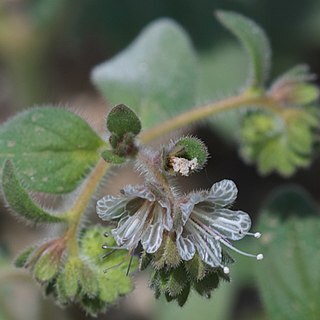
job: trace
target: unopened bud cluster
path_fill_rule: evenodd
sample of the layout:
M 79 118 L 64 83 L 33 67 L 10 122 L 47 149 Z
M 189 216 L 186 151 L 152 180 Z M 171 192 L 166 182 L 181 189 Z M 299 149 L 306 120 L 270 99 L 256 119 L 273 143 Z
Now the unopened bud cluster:
M 140 133 L 141 129 L 141 123 L 138 117 L 131 109 L 124 105 L 121 104 L 114 107 L 110 112 L 107 117 L 106 125 L 108 130 L 110 133 L 109 142 L 113 150 L 104 150 L 101 155 L 106 161 L 115 164 L 120 164 L 126 161 L 126 157 L 131 157 L 137 154 L 137 147 L 135 141 L 136 136 Z
M 53 296 L 58 303 L 64 306 L 74 302 L 78 303 L 88 314 L 95 315 L 105 310 L 109 304 L 114 302 L 117 297 L 129 293 L 132 289 L 132 283 L 130 278 L 126 277 L 125 273 L 127 257 L 125 252 L 121 252 L 107 259 L 103 259 L 105 252 L 101 247 L 105 240 L 102 234 L 109 230 L 98 225 L 82 232 L 79 255 L 74 255 L 69 252 L 65 238 L 60 238 L 49 241 L 41 245 L 29 248 L 20 254 L 14 263 L 17 267 L 29 269 L 43 288 L 46 295 Z M 115 241 L 112 237 L 108 237 L 108 245 L 114 245 Z M 134 270 L 138 267 L 135 260 L 132 269 Z

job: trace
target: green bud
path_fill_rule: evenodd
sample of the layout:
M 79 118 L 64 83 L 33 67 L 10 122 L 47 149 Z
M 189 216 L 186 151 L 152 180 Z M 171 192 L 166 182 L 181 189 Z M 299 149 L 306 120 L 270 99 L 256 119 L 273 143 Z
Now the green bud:
M 287 72 L 277 79 L 272 86 L 270 90 L 270 95 L 276 100 L 280 103 L 286 105 L 292 105 L 301 106 L 310 104 L 316 101 L 319 97 L 319 88 L 311 83 L 310 81 L 316 79 L 315 75 L 311 74 L 307 65 L 298 65 Z
M 319 90 L 317 86 L 311 84 L 305 83 L 289 83 L 287 84 L 283 84 L 280 86 L 273 88 L 272 93 L 273 98 L 281 103 L 289 105 L 294 105 L 301 106 L 310 104 L 316 101 L 319 97 Z
M 121 137 L 127 133 L 131 133 L 135 135 L 139 134 L 141 130 L 141 123 L 139 119 L 135 113 L 128 107 L 122 104 L 116 106 L 112 109 L 108 115 L 107 120 L 107 127 L 110 132 L 116 134 Z
M 185 270 L 183 264 L 179 264 L 181 265 L 176 268 L 171 269 L 168 279 L 166 283 L 166 290 L 169 294 L 170 296 L 175 297 L 179 296 L 182 293 L 188 282 L 187 279 L 187 275 Z
M 176 149 L 177 147 L 177 152 L 176 156 L 181 157 L 183 157 L 189 160 L 191 160 L 195 158 L 197 158 L 198 162 L 198 166 L 202 167 L 206 162 L 208 156 L 208 152 L 207 148 L 203 142 L 197 138 L 193 137 L 184 137 L 179 139 L 175 145 Z
M 109 150 L 104 150 L 101 154 L 102 158 L 107 162 L 113 164 L 123 164 L 126 160 L 125 158 L 117 155 L 111 151 Z
M 319 97 L 319 89 L 317 86 L 310 84 L 299 84 L 301 85 L 297 85 L 291 93 L 291 99 L 292 103 L 299 105 L 305 105 L 310 104 L 316 101 Z
M 196 138 L 192 137 L 183 137 L 176 142 L 172 144 L 164 150 L 163 157 L 164 166 L 167 172 L 174 175 L 179 174 L 187 176 L 191 173 L 200 169 L 204 166 L 207 160 L 208 155 L 208 151 L 206 147 L 202 141 Z
M 18 255 L 15 259 L 14 263 L 15 267 L 20 268 L 21 268 L 25 267 L 29 259 L 33 252 L 34 252 L 35 248 L 34 246 L 27 248 Z
M 79 270 L 78 269 L 79 282 L 81 286 L 81 290 L 83 294 L 87 295 L 89 297 L 95 297 L 97 294 L 99 290 L 99 286 L 96 275 L 96 271 L 90 266 L 82 261 L 82 264 Z
M 70 299 L 72 300 L 76 295 L 78 291 L 79 286 L 78 277 L 78 270 L 81 269 L 82 264 L 81 260 L 76 257 L 71 257 L 67 262 L 65 265 L 64 269 L 59 276 L 57 280 L 57 286 L 61 296 L 65 296 L 65 298 Z
M 46 282 L 52 279 L 57 273 L 59 269 L 60 263 L 60 257 L 59 257 L 52 251 L 48 251 L 50 252 L 43 253 L 39 258 L 36 263 L 35 262 L 33 273 L 34 271 L 34 275 L 39 282 Z
M 66 248 L 65 242 L 63 238 L 58 238 L 45 243 L 35 250 L 33 254 L 29 257 L 26 265 L 25 266 L 31 269 L 36 279 L 41 283 L 48 282 L 56 276 L 61 266 L 62 261 L 62 256 Z
M 190 260 L 185 262 L 185 267 L 188 275 L 192 280 L 197 281 L 201 280 L 205 277 L 207 269 L 205 264 L 200 258 L 198 254 L 195 254 L 193 258 Z
M 161 269 L 165 267 L 163 266 L 167 266 L 175 268 L 176 267 L 180 264 L 181 260 L 179 253 L 178 254 L 176 243 L 173 234 L 164 234 L 163 240 L 160 247 L 157 251 L 153 256 L 153 266 L 157 269 Z

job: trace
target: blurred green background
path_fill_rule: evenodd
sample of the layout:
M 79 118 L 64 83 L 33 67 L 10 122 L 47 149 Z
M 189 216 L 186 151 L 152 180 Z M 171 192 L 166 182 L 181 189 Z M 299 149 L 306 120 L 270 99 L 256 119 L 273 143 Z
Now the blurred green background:
M 222 0 L 218 1 L 200 0 L 148 0 L 0 0 L 0 122 L 19 111 L 32 106 L 50 103 L 68 105 L 94 121 L 104 116 L 106 105 L 92 85 L 89 78 L 90 70 L 97 64 L 111 57 L 129 44 L 144 26 L 159 17 L 171 17 L 188 32 L 200 57 L 199 62 L 203 75 L 203 97 L 218 98 L 233 92 L 244 83 L 246 72 L 246 58 L 236 40 L 216 22 L 213 16 L 214 9 L 233 10 L 250 17 L 263 27 L 269 36 L 273 49 L 273 76 L 280 74 L 297 63 L 304 62 L 309 64 L 313 72 L 320 74 L 320 0 Z M 252 266 L 255 261 L 237 257 L 238 262 L 233 269 L 233 280 L 231 284 L 224 284 L 209 301 L 194 296 L 183 309 L 161 301 L 154 301 L 144 276 L 137 276 L 137 290 L 129 297 L 122 300 L 98 319 L 191 319 L 222 319 L 266 319 L 259 295 L 254 285 Z M 38 230 L 25 227 L 7 213 L 2 204 L 0 210 L 0 319 L 28 320 L 57 319 L 89 319 L 75 307 L 60 309 L 49 300 L 44 300 L 35 284 L 24 274 L 11 269 L 10 264 L 14 255 L 26 246 L 53 231 L 45 229 Z M 203 124 L 193 131 L 207 143 L 212 157 L 206 171 L 193 178 L 193 186 L 206 188 L 219 179 L 228 178 L 236 181 L 240 191 L 237 207 L 249 212 L 255 219 L 265 199 L 275 186 L 293 182 L 301 185 L 309 191 L 315 199 L 319 199 L 320 191 L 315 177 L 319 172 L 319 161 L 315 160 L 311 168 L 287 180 L 274 175 L 261 179 L 253 167 L 245 165 L 238 157 L 236 150 L 227 142 Z M 40 199 L 53 205 L 62 199 Z

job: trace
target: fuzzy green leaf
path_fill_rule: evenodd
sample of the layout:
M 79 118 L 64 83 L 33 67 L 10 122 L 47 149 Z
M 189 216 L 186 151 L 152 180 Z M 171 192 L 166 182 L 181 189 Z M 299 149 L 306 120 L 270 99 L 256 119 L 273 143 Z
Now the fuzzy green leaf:
M 241 141 L 240 152 L 244 159 L 249 163 L 256 162 L 260 173 L 265 174 L 275 171 L 284 176 L 290 176 L 300 167 L 307 167 L 310 163 L 312 155 L 315 139 L 313 132 L 317 125 L 319 116 L 317 110 L 311 108 L 303 110 L 296 110 L 296 114 L 292 117 L 288 117 L 285 123 L 280 119 L 272 114 L 260 112 L 252 112 L 244 120 L 241 136 Z
M 112 59 L 97 66 L 93 70 L 91 76 L 92 81 L 106 98 L 113 104 L 124 103 L 133 108 L 140 118 L 144 127 L 150 127 L 173 115 L 193 106 L 195 97 L 196 70 L 195 65 L 195 55 L 189 39 L 185 32 L 174 22 L 168 19 L 162 19 L 148 25 L 130 46 Z
M 276 320 L 285 319 L 297 320 L 304 319 L 320 319 L 320 311 L 319 299 L 320 291 L 320 275 L 317 271 L 320 263 L 320 243 L 319 239 L 320 225 L 319 213 L 311 199 L 298 189 L 283 189 L 274 194 L 263 210 L 259 228 L 263 233 L 261 240 L 265 259 L 259 263 L 255 264 L 255 269 L 262 298 L 268 313 L 268 319 Z
M 253 21 L 237 13 L 224 11 L 218 11 L 216 15 L 219 21 L 237 37 L 248 53 L 250 61 L 250 70 L 248 82 L 248 87 L 259 88 L 263 87 L 268 77 L 271 65 L 271 50 L 268 38 L 263 30 Z
M 4 167 L 2 177 L 2 186 L 4 197 L 10 208 L 14 213 L 28 221 L 34 222 L 51 223 L 64 222 L 64 219 L 58 216 L 51 215 L 36 205 L 23 187 L 17 176 L 13 165 L 11 161 L 6 161 Z
M 11 119 L 0 128 L 0 168 L 7 159 L 12 160 L 19 174 L 30 190 L 51 193 L 66 193 L 75 189 L 83 178 L 87 175 L 94 164 L 98 161 L 100 156 L 98 150 L 105 144 L 83 119 L 70 112 L 60 108 L 42 107 L 44 108 L 34 108 L 17 115 Z

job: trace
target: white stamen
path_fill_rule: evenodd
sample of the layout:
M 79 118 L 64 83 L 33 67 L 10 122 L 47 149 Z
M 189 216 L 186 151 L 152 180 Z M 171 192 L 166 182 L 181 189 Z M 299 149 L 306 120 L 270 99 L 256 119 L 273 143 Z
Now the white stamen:
M 107 249 L 122 250 L 128 250 L 124 247 L 120 247 L 114 246 L 103 245 L 102 248 L 103 249 Z
M 253 257 L 258 259 L 259 258 L 255 255 L 244 252 L 238 249 L 233 246 L 228 242 L 223 239 L 220 239 L 220 242 L 224 244 L 224 245 L 237 252 L 240 254 L 250 257 Z
M 190 161 L 184 158 L 174 157 L 173 157 L 169 160 L 171 160 L 171 164 L 174 171 L 175 172 L 179 173 L 183 176 L 188 176 L 190 172 L 196 168 L 198 164 L 197 162 L 197 158 L 195 158 L 191 160 Z
M 256 257 L 257 260 L 263 260 L 264 257 L 263 254 L 258 254 Z
M 225 274 L 229 274 L 230 270 L 228 267 L 223 267 L 223 271 Z
M 249 232 L 245 233 L 246 235 L 253 236 L 258 239 L 259 238 L 261 237 L 261 233 L 260 232 L 252 233 Z

